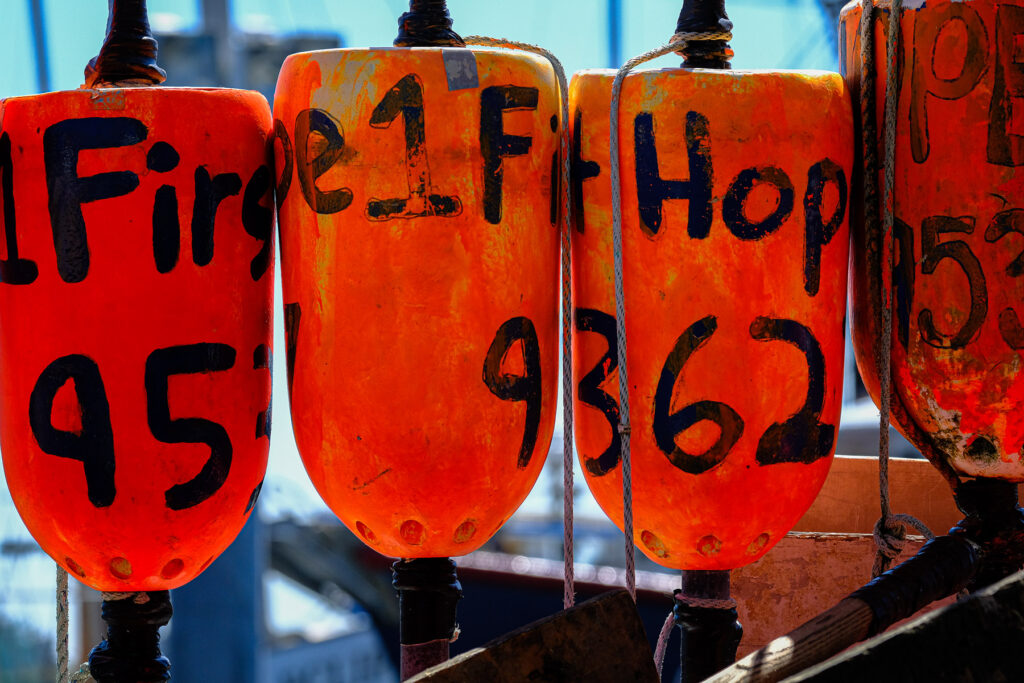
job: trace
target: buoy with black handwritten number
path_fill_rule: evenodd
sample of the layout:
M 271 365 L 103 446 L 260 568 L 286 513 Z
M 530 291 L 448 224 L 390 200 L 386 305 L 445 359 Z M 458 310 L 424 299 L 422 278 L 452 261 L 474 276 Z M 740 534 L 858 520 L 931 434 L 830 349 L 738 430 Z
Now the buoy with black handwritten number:
M 449 598 L 459 589 L 449 557 L 466 554 L 485 543 L 520 505 L 541 471 L 552 436 L 557 388 L 559 233 L 555 194 L 560 150 L 558 90 L 551 67 L 541 57 L 500 49 L 469 49 L 455 32 L 443 1 L 413 1 L 400 21 L 401 31 L 393 48 L 347 49 L 291 55 L 283 66 L 275 97 L 276 158 L 291 407 L 298 447 L 313 484 L 332 510 L 369 547 L 397 559 L 395 580 L 405 605 L 429 593 L 424 582 L 435 582 Z M 454 598 L 449 623 L 430 647 L 446 649 L 454 627 Z M 403 645 L 422 645 L 424 636 L 404 632 Z M 406 661 L 403 676 L 418 666 Z
M 89 65 L 82 89 L 4 100 L 0 133 L 0 187 L 5 248 L 0 264 L 0 420 L 4 469 L 13 500 L 25 524 L 45 551 L 79 581 L 100 591 L 149 595 L 148 620 L 170 617 L 166 591 L 193 579 L 231 543 L 253 510 L 265 472 L 269 444 L 273 254 L 273 175 L 268 142 L 273 127 L 268 104 L 259 93 L 233 90 L 160 88 L 165 75 L 156 65 L 156 42 L 149 33 L 145 1 L 112 2 L 108 36 L 98 56 Z M 108 611 L 131 630 L 128 601 Z M 92 669 L 96 680 L 105 680 L 102 661 Z
M 1021 257 L 1024 223 L 1024 137 L 1016 123 L 1024 87 L 1024 74 L 1017 62 L 1019 33 L 1024 32 L 1024 2 L 973 0 L 969 2 L 904 2 L 901 25 L 900 83 L 895 144 L 894 220 L 892 237 L 882 244 L 878 221 L 855 221 L 852 287 L 853 339 L 861 374 L 872 397 L 879 398 L 880 290 L 891 286 L 893 292 L 891 337 L 892 417 L 898 429 L 940 469 L 954 476 L 1024 481 L 1024 366 L 1020 363 L 1024 340 L 1020 302 L 1024 295 L 1024 261 Z M 886 75 L 885 45 L 889 12 L 878 12 L 874 25 L 877 136 L 873 139 L 880 161 L 883 147 L 883 110 Z M 844 7 L 840 28 L 846 69 L 852 82 L 861 82 L 860 2 Z M 883 273 L 882 255 L 891 241 L 893 256 Z
M 625 77 L 618 113 L 623 274 L 635 542 L 658 564 L 684 570 L 683 591 L 693 590 L 694 605 L 730 602 L 726 571 L 755 561 L 783 538 L 811 504 L 825 479 L 833 455 L 841 401 L 848 246 L 848 197 L 853 158 L 851 104 L 841 76 L 821 71 L 729 71 L 731 26 L 721 2 L 686 2 L 677 23 L 677 41 L 693 35 L 682 50 L 683 68 L 638 71 Z M 574 272 L 576 412 L 577 450 L 591 491 L 610 519 L 624 528 L 621 414 L 618 385 L 622 361 L 618 353 L 608 114 L 615 71 L 589 70 L 577 73 L 570 88 L 575 194 Z

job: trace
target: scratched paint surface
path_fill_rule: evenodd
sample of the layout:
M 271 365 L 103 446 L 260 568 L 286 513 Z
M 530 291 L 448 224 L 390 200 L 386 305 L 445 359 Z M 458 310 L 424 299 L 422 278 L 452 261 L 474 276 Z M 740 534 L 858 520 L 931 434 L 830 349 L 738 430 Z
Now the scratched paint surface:
M 272 127 L 269 106 L 260 94 L 235 91 L 133 88 L 120 90 L 82 90 L 6 100 L 3 105 L 0 151 L 5 248 L 0 254 L 0 420 L 4 466 L 13 499 L 29 530 L 47 553 L 88 586 L 105 591 L 173 589 L 194 577 L 235 538 L 250 514 L 264 476 L 269 445 L 273 248 L 272 174 L 267 142 Z
M 627 77 L 621 98 L 620 125 L 624 255 L 636 543 L 652 560 L 673 568 L 729 569 L 754 561 L 779 541 L 811 504 L 826 476 L 833 453 L 842 392 L 843 328 L 848 249 L 847 202 L 852 160 L 852 124 L 849 98 L 838 74 L 742 72 L 670 69 L 638 72 Z M 577 200 L 574 265 L 576 416 L 577 448 L 592 492 L 611 520 L 623 526 L 620 444 L 615 428 L 619 417 L 608 134 L 611 71 L 584 71 L 575 76 L 570 90 Z
M 1023 295 L 1024 208 L 1019 208 L 1024 190 L 1024 130 L 1020 127 L 1024 72 L 1016 60 L 1024 24 L 1024 2 L 942 2 L 916 4 L 903 13 L 899 67 L 901 85 L 897 117 L 895 203 L 895 301 L 892 332 L 893 417 L 902 432 L 934 462 L 950 465 L 958 474 L 1024 481 L 1024 421 L 1019 416 L 1024 390 L 1020 350 L 1024 347 L 1024 333 L 1018 313 Z M 854 339 L 858 365 L 872 396 L 878 401 L 879 385 L 875 348 L 880 348 L 877 312 L 879 266 L 863 222 L 856 219 L 852 270 Z M 851 3 L 843 11 L 840 32 L 846 72 L 854 92 L 858 92 L 861 74 L 859 25 L 862 11 Z M 875 22 L 876 98 L 879 122 L 883 112 L 888 11 Z M 884 147 L 879 132 L 879 159 Z
M 553 163 L 559 148 L 557 90 L 550 68 L 541 59 L 499 50 L 474 50 L 478 82 L 466 76 L 467 60 L 447 60 L 459 73 L 447 73 L 442 49 L 379 49 L 311 53 L 291 56 L 283 68 L 276 94 L 277 157 L 285 302 L 291 372 L 291 406 L 297 442 L 307 470 L 319 493 L 344 523 L 374 550 L 395 557 L 460 556 L 481 546 L 523 501 L 541 470 L 553 429 L 557 381 L 558 227 L 552 208 Z

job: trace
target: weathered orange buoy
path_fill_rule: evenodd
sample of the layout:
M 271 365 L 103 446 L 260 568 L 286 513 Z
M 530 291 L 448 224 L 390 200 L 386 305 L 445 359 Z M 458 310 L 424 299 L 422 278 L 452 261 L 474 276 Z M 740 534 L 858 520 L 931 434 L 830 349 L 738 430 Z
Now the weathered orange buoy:
M 508 51 L 454 47 L 349 49 L 292 55 L 284 64 L 275 96 L 275 125 L 280 143 L 277 165 L 291 405 L 297 443 L 309 476 L 328 505 L 366 544 L 385 555 L 407 558 L 461 556 L 481 546 L 517 508 L 540 473 L 553 429 L 557 381 L 558 233 L 551 189 L 559 150 L 557 89 L 550 69 L 540 58 Z
M 1024 234 L 1024 208 L 1018 207 L 1024 188 L 1024 140 L 1016 123 L 1023 81 L 1016 63 L 1018 33 L 1024 30 L 1024 3 L 975 0 L 968 2 L 905 2 L 901 20 L 900 85 L 896 125 L 892 275 L 882 270 L 880 226 L 855 217 L 852 267 L 854 348 L 863 380 L 876 403 L 881 395 L 877 354 L 882 347 L 878 309 L 882 287 L 892 287 L 892 416 L 899 428 L 935 465 L 947 473 L 1024 482 L 1024 420 L 1019 416 L 1024 390 L 1020 351 L 1024 346 L 1024 328 L 1017 313 L 1024 289 L 1020 234 Z M 842 10 L 840 32 L 848 79 L 858 88 L 861 78 L 860 3 L 850 3 Z M 874 25 L 878 159 L 882 156 L 884 90 L 887 77 L 885 45 L 890 13 L 881 13 Z M 889 2 L 875 2 L 879 8 L 889 8 Z
M 624 82 L 619 113 L 624 274 L 636 542 L 652 560 L 666 566 L 691 570 L 725 570 L 754 561 L 781 539 L 811 503 L 824 480 L 833 454 L 841 397 L 847 256 L 847 201 L 852 162 L 852 124 L 849 98 L 840 76 L 821 72 L 740 72 L 706 69 L 664 69 L 631 73 Z M 608 115 L 614 71 L 588 70 L 574 76 L 570 96 L 577 207 L 574 247 L 575 369 L 578 385 L 576 416 L 577 447 L 590 488 L 607 515 L 622 528 L 623 514 L 619 417 Z M 693 44 L 697 58 L 707 58 L 705 45 Z
M 0 265 L 0 418 L 4 468 L 11 494 L 26 526 L 47 553 L 83 583 L 102 591 L 157 591 L 181 586 L 199 573 L 232 542 L 252 510 L 264 475 L 269 444 L 273 247 L 273 177 L 267 141 L 272 130 L 269 106 L 259 93 L 226 90 L 154 88 L 164 78 L 150 55 L 148 65 L 115 70 L 124 55 L 111 47 L 125 36 L 125 22 L 115 18 L 111 35 L 81 90 L 7 99 L 2 105 L 0 171 L 6 251 Z M 148 37 L 144 3 L 120 3 L 139 13 Z

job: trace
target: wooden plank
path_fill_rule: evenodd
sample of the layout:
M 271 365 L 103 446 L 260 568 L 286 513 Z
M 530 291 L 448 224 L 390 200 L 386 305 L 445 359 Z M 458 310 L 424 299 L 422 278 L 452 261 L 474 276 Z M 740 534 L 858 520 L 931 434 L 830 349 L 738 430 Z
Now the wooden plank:
M 1019 654 L 1024 632 L 1024 573 L 1018 573 L 957 603 L 859 645 L 832 659 L 787 680 L 796 683 L 843 683 L 847 681 L 899 682 L 906 681 L 1024 681 L 1024 659 Z
M 880 515 L 877 457 L 836 456 L 827 479 L 814 503 L 795 527 L 796 531 L 814 532 L 871 533 Z M 893 512 L 909 514 L 921 520 L 937 535 L 945 533 L 963 517 L 955 505 L 950 487 L 926 459 L 891 458 L 889 465 L 890 494 Z
M 429 669 L 410 679 L 408 683 L 518 683 L 522 681 L 587 681 L 593 683 L 632 681 L 643 683 L 657 683 L 658 679 L 644 629 L 632 600 L 626 591 L 616 591 L 598 597 L 517 630 L 484 646 L 459 655 L 446 663 Z
M 738 604 L 739 619 L 744 628 L 744 635 L 737 655 L 741 658 L 830 608 L 854 590 L 870 580 L 875 548 L 872 537 L 864 534 L 814 534 L 797 533 L 789 535 L 758 562 L 733 571 L 732 580 L 732 593 Z M 912 537 L 908 542 L 900 559 L 904 560 L 918 551 L 925 541 L 920 537 Z M 921 613 L 954 600 L 950 598 L 934 604 Z

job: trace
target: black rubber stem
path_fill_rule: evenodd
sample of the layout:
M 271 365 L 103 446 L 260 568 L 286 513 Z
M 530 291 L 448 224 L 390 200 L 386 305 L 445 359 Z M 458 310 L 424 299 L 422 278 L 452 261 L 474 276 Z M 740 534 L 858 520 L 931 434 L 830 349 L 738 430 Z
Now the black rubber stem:
M 452 28 L 453 22 L 448 10 L 445 0 L 410 0 L 410 9 L 399 17 L 399 32 L 393 44 L 397 47 L 465 47 L 465 42 Z
M 91 676 L 99 683 L 156 683 L 170 680 L 170 661 L 161 654 L 159 643 L 159 628 L 169 623 L 172 613 L 169 591 L 146 592 L 147 602 L 138 602 L 131 597 L 120 600 L 104 600 L 101 607 L 101 615 L 108 627 L 106 639 L 93 649 L 89 658 Z
M 676 33 L 697 32 L 723 32 L 732 30 L 733 24 L 727 15 L 725 8 L 725 0 L 685 0 L 677 22 Z M 732 52 L 727 41 L 719 40 L 706 41 L 702 40 L 689 42 L 680 53 L 684 56 L 683 67 L 695 68 L 728 69 L 731 65 L 730 59 Z
M 166 79 L 166 73 L 156 64 L 158 45 L 150 30 L 146 0 L 109 0 L 109 17 L 106 37 L 98 55 L 89 62 L 85 70 L 85 87 L 116 86 L 120 84 L 141 85 L 158 85 Z
M 681 659 L 682 683 L 695 683 L 703 680 L 734 663 L 738 646 L 742 637 L 742 629 L 736 608 L 695 607 L 675 599 L 674 620 L 681 632 Z M 715 570 L 682 570 L 682 590 L 675 592 L 698 598 L 725 600 L 730 599 L 730 572 Z
M 398 561 L 393 564 L 393 585 L 398 593 L 400 609 L 400 642 L 406 646 L 453 638 L 456 624 L 456 606 L 462 595 L 462 589 L 457 577 L 455 563 L 449 558 L 421 558 Z
M 1018 505 L 1018 484 L 996 479 L 977 478 L 961 482 L 955 493 L 955 500 L 959 508 L 967 516 L 949 533 L 965 535 L 985 549 L 983 561 L 967 588 L 972 592 L 992 584 L 1020 570 L 1024 565 L 1024 511 Z

